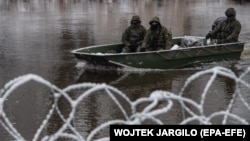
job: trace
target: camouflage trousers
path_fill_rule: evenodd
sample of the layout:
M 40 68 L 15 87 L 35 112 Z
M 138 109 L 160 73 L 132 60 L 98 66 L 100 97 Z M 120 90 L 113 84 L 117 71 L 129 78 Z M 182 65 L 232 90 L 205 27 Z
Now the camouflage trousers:
M 130 45 L 128 46 L 124 46 L 122 50 L 122 53 L 137 52 L 140 50 L 137 50 L 141 47 L 137 45 Z

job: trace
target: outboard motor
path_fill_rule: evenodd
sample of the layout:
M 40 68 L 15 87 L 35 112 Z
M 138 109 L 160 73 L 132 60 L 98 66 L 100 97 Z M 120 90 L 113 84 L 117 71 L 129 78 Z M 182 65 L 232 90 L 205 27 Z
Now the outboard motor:
M 212 25 L 212 30 L 213 30 L 223 21 L 227 19 L 227 17 L 220 17 L 216 19 Z

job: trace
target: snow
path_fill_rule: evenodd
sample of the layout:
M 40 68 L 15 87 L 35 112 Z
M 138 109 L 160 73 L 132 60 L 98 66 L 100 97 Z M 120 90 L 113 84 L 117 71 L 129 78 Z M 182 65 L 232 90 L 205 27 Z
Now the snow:
M 53 112 L 57 112 L 64 123 L 54 134 L 42 137 L 41 141 L 54 141 L 61 137 L 67 138 L 79 141 L 91 141 L 98 132 L 109 127 L 110 124 L 142 124 L 146 120 L 150 120 L 156 124 L 164 124 L 158 117 L 159 115 L 168 114 L 169 110 L 173 107 L 175 101 L 179 102 L 185 111 L 192 115 L 179 123 L 180 124 L 187 124 L 193 121 L 197 121 L 201 124 L 213 124 L 212 120 L 219 116 L 224 118 L 221 124 L 227 124 L 227 119 L 229 118 L 234 120 L 241 124 L 249 124 L 249 122 L 241 117 L 230 112 L 236 97 L 240 97 L 240 99 L 246 108 L 250 111 L 250 106 L 243 97 L 239 85 L 243 85 L 249 89 L 250 89 L 250 85 L 245 81 L 243 80 L 244 76 L 248 74 L 250 70 L 249 68 L 238 77 L 229 69 L 217 66 L 216 67 L 198 72 L 189 77 L 186 81 L 179 94 L 161 90 L 153 91 L 149 97 L 143 97 L 133 101 L 128 98 L 122 91 L 114 87 L 104 83 L 100 84 L 92 83 L 83 83 L 70 85 L 63 89 L 61 89 L 36 74 L 29 74 L 17 77 L 5 84 L 5 85 L 0 91 L 0 124 L 15 140 L 22 141 L 26 140 L 10 121 L 5 112 L 5 103 L 10 95 L 17 89 L 28 82 L 33 81 L 50 88 L 53 93 L 54 102 L 50 110 L 40 126 L 37 130 L 32 141 L 37 141 L 42 136 L 42 132 L 52 116 Z M 86 136 L 82 136 L 71 124 L 72 121 L 76 113 L 76 109 L 83 100 L 89 96 L 100 90 L 105 91 L 107 95 L 112 99 L 122 113 L 125 118 L 125 120 L 116 119 L 103 123 L 97 127 Z M 208 95 L 208 91 L 213 82 L 218 76 L 223 76 L 235 80 L 236 84 L 236 90 L 230 103 L 225 111 L 218 111 L 208 115 L 204 115 L 204 101 Z M 207 82 L 204 90 L 201 95 L 201 100 L 198 102 L 183 96 L 183 92 L 187 89 L 190 83 L 205 74 L 212 74 Z M 60 97 L 64 97 L 71 104 L 72 110 L 67 118 L 62 115 L 56 103 Z M 127 113 L 123 106 L 115 96 L 118 96 L 129 103 L 132 114 Z M 80 90 L 83 89 L 88 89 L 75 99 L 71 98 L 68 93 L 75 90 Z M 143 103 L 149 103 L 145 108 L 140 111 L 136 110 L 137 106 Z M 159 108 L 155 108 L 161 101 L 166 105 Z M 99 141 L 109 140 L 109 137 L 98 138 Z M 190 104 L 194 108 L 200 112 L 195 112 L 190 108 Z

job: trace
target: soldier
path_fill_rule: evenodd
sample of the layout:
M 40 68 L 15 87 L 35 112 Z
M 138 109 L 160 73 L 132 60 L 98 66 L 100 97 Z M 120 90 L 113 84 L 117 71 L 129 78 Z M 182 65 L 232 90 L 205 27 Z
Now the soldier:
M 237 42 L 238 40 L 241 29 L 241 24 L 236 18 L 236 12 L 234 8 L 228 8 L 225 12 L 227 19 L 221 22 L 215 29 L 211 31 L 206 35 L 206 39 L 216 39 L 218 44 L 222 43 L 226 43 Z M 218 35 L 220 36 L 217 36 Z
M 141 21 L 139 16 L 138 15 L 134 15 L 131 20 L 131 25 L 128 27 L 127 28 L 122 35 L 122 42 L 124 45 L 124 47 L 122 51 L 124 53 L 132 52 L 136 52 L 139 46 L 141 46 L 143 40 L 146 33 L 146 29 L 142 24 L 141 26 Z
M 161 25 L 159 17 L 153 17 L 151 21 L 149 22 L 150 26 L 150 29 L 148 29 L 144 39 L 143 42 L 142 46 L 140 50 L 141 51 L 152 51 L 159 50 L 170 49 L 172 45 L 172 35 L 171 31 L 170 31 L 165 27 Z

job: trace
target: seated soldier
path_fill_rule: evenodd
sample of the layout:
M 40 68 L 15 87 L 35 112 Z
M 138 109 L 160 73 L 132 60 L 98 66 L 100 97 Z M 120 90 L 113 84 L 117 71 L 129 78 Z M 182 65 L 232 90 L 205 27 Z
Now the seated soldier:
M 234 8 L 228 8 L 225 13 L 227 19 L 221 22 L 216 28 L 211 31 L 206 35 L 206 39 L 216 39 L 218 44 L 222 43 L 226 43 L 237 42 L 238 40 L 241 29 L 241 24 L 236 18 L 236 12 Z
M 159 17 L 153 17 L 151 21 L 150 19 L 149 25 L 150 23 L 150 28 L 148 29 L 142 44 L 140 51 L 152 51 L 161 50 L 170 49 L 172 46 L 172 35 L 171 31 L 166 28 L 165 26 L 161 25 L 161 23 Z
M 122 51 L 124 53 L 132 52 L 136 52 L 138 47 L 141 46 L 143 40 L 146 33 L 146 28 L 142 25 L 141 24 L 140 16 L 136 15 L 132 17 L 131 21 L 131 25 L 126 29 L 122 35 L 122 42 L 124 45 L 124 47 Z

